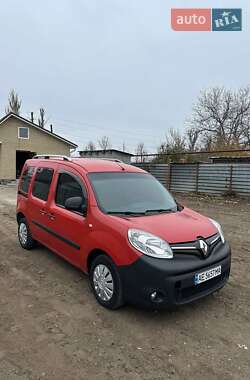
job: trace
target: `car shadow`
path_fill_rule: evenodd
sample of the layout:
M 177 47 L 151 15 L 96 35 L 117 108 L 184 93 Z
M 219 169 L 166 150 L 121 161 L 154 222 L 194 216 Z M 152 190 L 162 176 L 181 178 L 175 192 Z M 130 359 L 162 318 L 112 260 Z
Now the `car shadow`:
M 167 322 L 170 324 L 176 324 L 176 321 L 192 317 L 193 315 L 198 313 L 200 315 L 202 313 L 206 314 L 211 307 L 215 307 L 218 302 L 215 296 L 217 292 L 194 302 L 176 307 L 173 309 L 148 309 L 139 307 L 135 305 L 126 304 L 118 310 L 113 311 L 106 309 L 97 303 L 91 289 L 88 279 L 88 275 L 68 262 L 63 258 L 54 253 L 45 247 L 39 244 L 32 252 L 31 254 L 42 255 L 43 263 L 47 266 L 41 269 L 48 271 L 53 271 L 53 279 L 60 285 L 65 286 L 65 281 L 69 282 L 67 288 L 72 286 L 72 282 L 76 285 L 77 283 L 78 292 L 80 287 L 86 293 L 84 298 L 86 302 L 90 302 L 91 306 L 96 305 L 95 308 L 98 313 L 101 312 L 104 318 L 112 314 L 112 318 L 120 318 L 122 317 L 132 321 L 139 320 L 146 323 L 153 324 L 156 322 Z M 81 303 L 81 293 L 76 295 L 75 301 Z M 54 277 L 57 273 L 57 278 Z

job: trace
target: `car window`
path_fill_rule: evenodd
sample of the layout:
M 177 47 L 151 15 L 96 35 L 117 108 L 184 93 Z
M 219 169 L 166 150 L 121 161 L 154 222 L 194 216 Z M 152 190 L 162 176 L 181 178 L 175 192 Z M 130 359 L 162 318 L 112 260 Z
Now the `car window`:
M 33 167 L 26 167 L 26 169 L 24 171 L 20 180 L 20 191 L 25 192 L 23 193 L 28 193 L 29 189 L 29 188 L 34 171 L 35 168 Z
M 110 172 L 106 172 L 104 173 L 91 173 L 88 175 L 92 184 L 100 208 L 107 213 L 143 213 L 141 214 L 167 212 L 171 211 L 177 212 L 177 204 L 166 188 L 152 176 L 146 173 Z
M 55 202 L 58 206 L 65 207 L 65 203 L 68 198 L 75 197 L 82 197 L 83 199 L 83 203 L 81 207 L 79 208 L 78 212 L 82 213 L 83 211 L 83 206 L 85 205 L 86 201 L 86 192 L 83 187 L 77 179 L 71 175 L 67 173 L 60 173 L 59 175 L 56 193 Z
M 47 201 L 52 180 L 53 176 L 53 169 L 49 168 L 38 168 L 37 170 L 35 179 L 32 191 L 33 196 L 42 200 Z

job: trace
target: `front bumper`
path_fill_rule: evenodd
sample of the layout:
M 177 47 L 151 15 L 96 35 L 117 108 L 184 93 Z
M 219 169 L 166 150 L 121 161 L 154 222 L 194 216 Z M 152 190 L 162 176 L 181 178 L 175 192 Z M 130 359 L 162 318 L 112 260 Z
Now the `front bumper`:
M 145 256 L 141 256 L 136 262 L 128 266 L 120 266 L 119 271 L 123 285 L 124 297 L 127 302 L 143 307 L 158 308 L 166 308 L 188 303 L 203 297 L 223 287 L 229 278 L 231 262 L 231 252 L 229 244 L 226 242 L 225 244 L 219 243 L 213 250 L 210 256 L 206 260 L 190 254 L 176 254 L 174 259 L 157 259 Z M 221 275 L 195 286 L 194 280 L 195 274 L 211 269 L 221 264 Z M 155 291 L 157 295 L 154 300 L 150 297 Z

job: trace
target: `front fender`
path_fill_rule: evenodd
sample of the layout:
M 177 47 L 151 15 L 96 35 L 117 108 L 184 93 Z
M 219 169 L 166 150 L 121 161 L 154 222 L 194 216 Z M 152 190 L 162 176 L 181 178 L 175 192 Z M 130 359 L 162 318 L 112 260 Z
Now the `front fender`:
M 87 263 L 89 255 L 94 251 L 102 251 L 110 257 L 114 262 L 118 266 L 130 265 L 136 261 L 141 255 L 141 253 L 136 251 L 130 244 L 126 236 L 121 235 L 118 231 L 112 230 L 113 231 L 100 230 L 92 231 L 89 235 L 89 243 L 87 249 L 87 254 L 84 258 L 83 267 L 87 270 Z

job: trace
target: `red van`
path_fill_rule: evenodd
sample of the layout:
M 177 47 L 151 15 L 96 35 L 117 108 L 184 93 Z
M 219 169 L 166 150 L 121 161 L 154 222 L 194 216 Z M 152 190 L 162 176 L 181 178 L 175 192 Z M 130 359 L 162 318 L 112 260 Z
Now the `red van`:
M 166 189 L 150 174 L 134 166 L 127 165 L 122 162 L 48 155 L 35 157 L 25 162 L 18 188 L 17 209 L 18 235 L 21 246 L 26 249 L 32 249 L 38 241 L 42 244 L 88 274 L 95 297 L 100 304 L 111 309 L 116 309 L 126 302 L 153 308 L 170 307 L 187 303 L 205 296 L 223 287 L 228 279 L 230 271 L 231 255 L 229 244 L 225 240 L 221 227 L 217 222 L 178 204 Z

